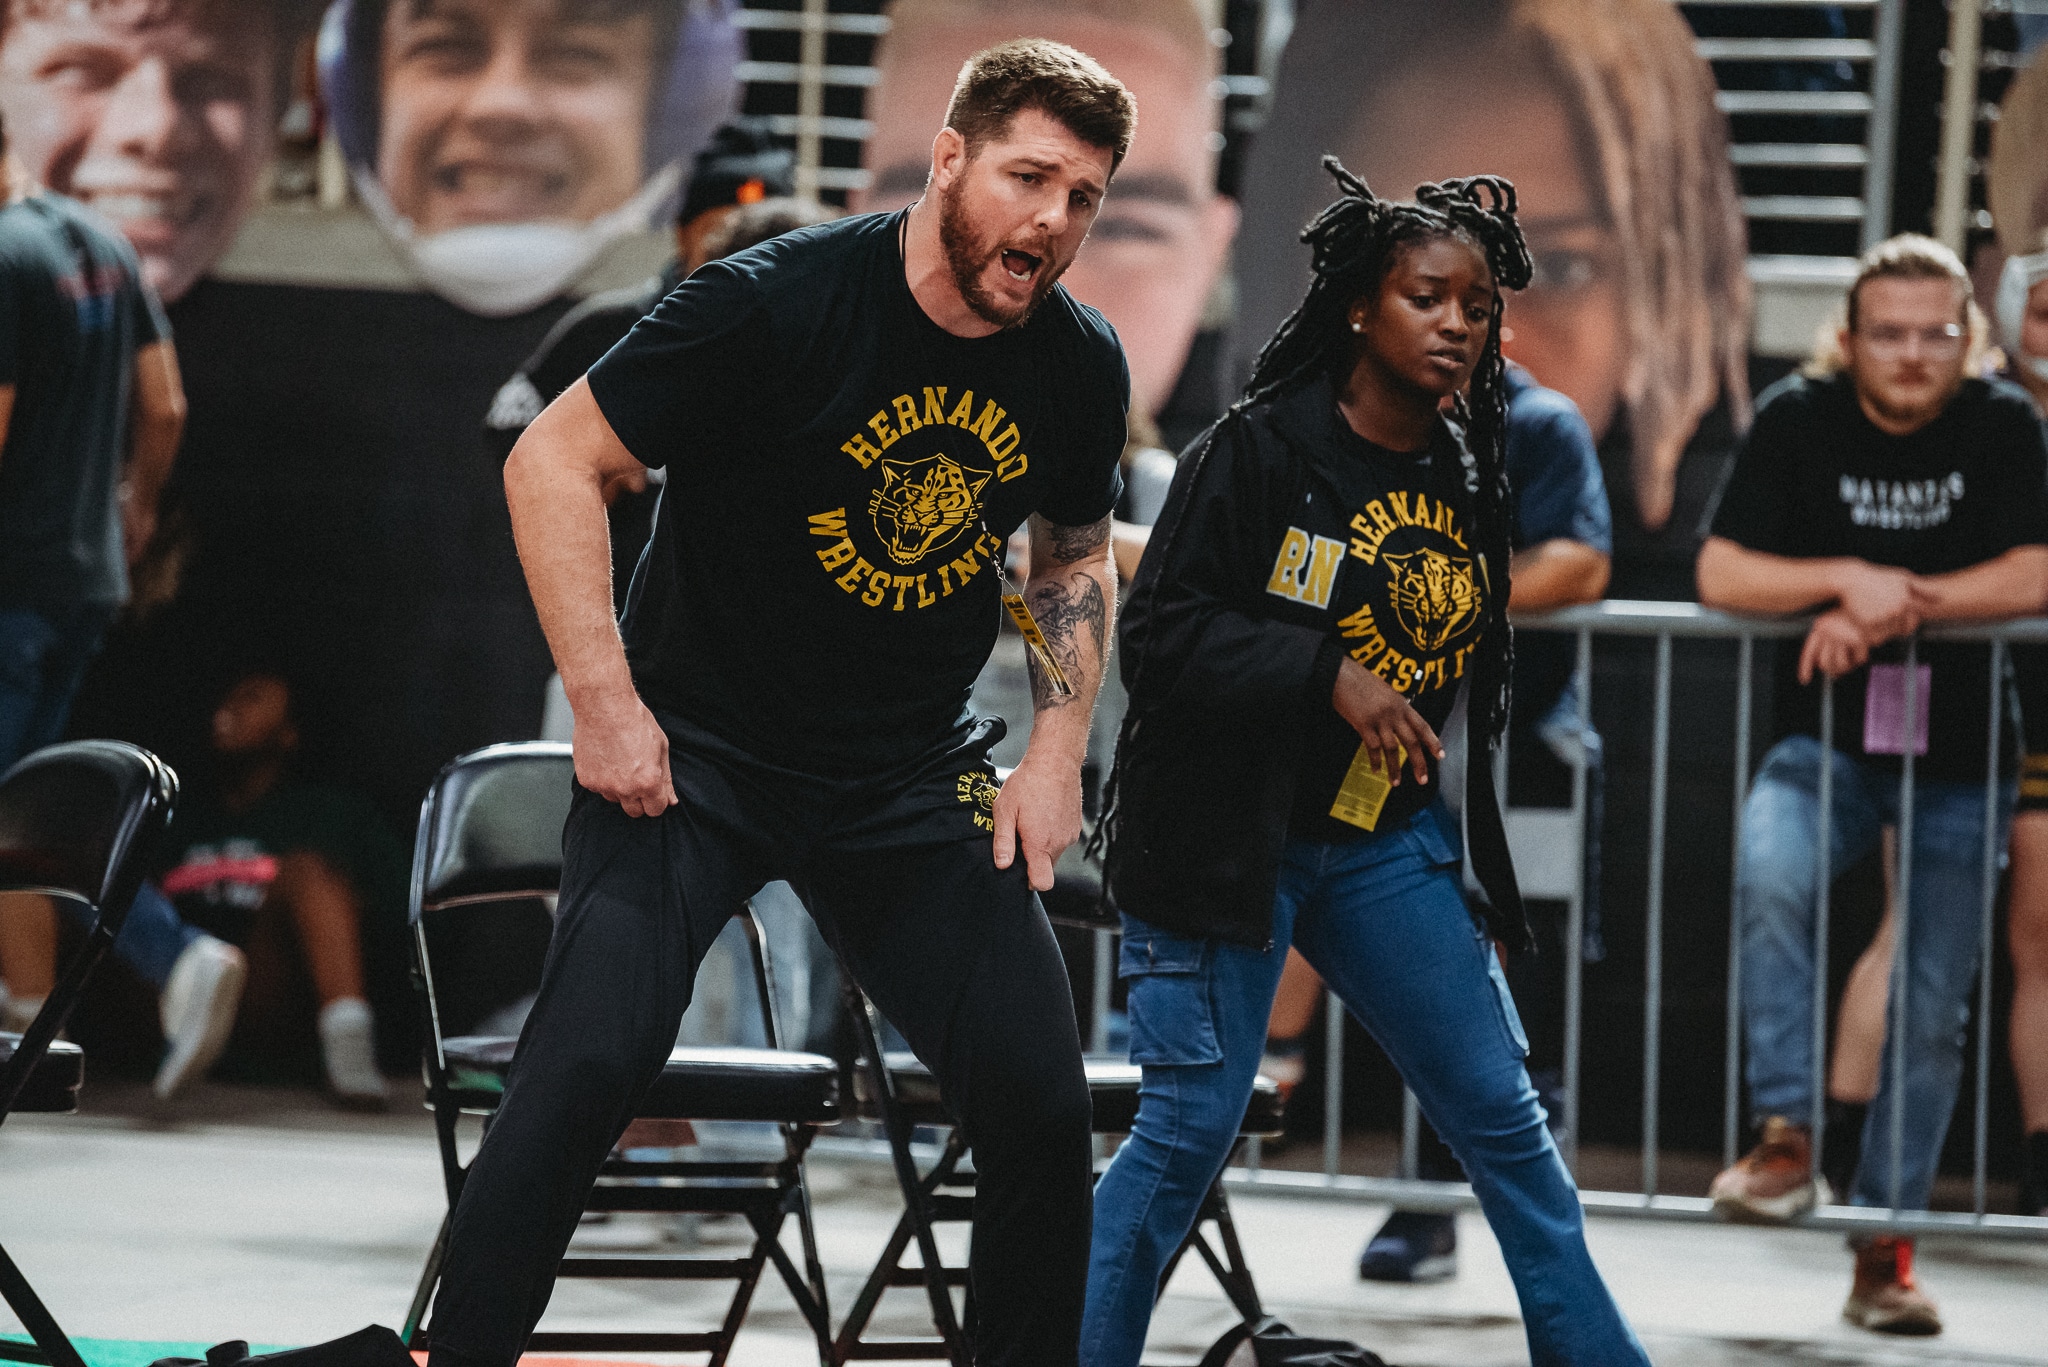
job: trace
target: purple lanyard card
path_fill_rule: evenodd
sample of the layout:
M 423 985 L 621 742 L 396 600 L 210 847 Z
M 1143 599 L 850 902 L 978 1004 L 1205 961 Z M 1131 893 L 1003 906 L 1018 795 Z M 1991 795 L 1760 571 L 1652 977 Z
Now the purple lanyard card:
M 1905 751 L 1906 719 L 1906 668 L 1897 664 L 1874 664 L 1869 667 L 1865 693 L 1863 749 L 1866 754 L 1904 755 Z M 1915 667 L 1913 753 L 1917 756 L 1926 755 L 1928 746 L 1931 682 L 1931 665 L 1921 664 Z

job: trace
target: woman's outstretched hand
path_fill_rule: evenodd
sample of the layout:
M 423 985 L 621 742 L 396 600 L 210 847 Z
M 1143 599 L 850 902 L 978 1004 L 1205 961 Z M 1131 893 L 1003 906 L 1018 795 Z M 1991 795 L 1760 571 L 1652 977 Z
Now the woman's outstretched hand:
M 1428 783 L 1427 757 L 1443 758 L 1444 752 L 1434 731 L 1402 695 L 1377 675 L 1348 656 L 1342 661 L 1333 691 L 1333 707 L 1358 732 L 1374 766 L 1386 772 L 1397 787 L 1401 780 L 1399 768 L 1403 750 L 1418 783 Z

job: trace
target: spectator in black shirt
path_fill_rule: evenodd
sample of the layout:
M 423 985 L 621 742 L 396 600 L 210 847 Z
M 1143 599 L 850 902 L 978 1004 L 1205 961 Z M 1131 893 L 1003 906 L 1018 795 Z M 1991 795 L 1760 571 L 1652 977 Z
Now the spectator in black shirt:
M 0 209 L 0 772 L 62 735 L 77 686 L 128 590 L 127 567 L 140 555 L 154 528 L 157 499 L 175 456 L 184 416 L 184 399 L 167 322 L 132 247 L 106 221 L 77 202 L 43 189 L 13 159 L 5 126 L 0 124 L 0 166 L 4 166 L 7 199 Z M 12 898 L 0 916 L 0 952 L 13 1014 L 32 1016 L 54 983 L 54 914 L 46 898 Z
M 1905 234 L 1867 252 L 1848 299 L 1836 370 L 1788 379 L 1768 393 L 1725 485 L 1697 566 L 1699 594 L 1707 605 L 1749 613 L 1819 612 L 1796 658 L 1786 657 L 1778 691 L 1782 737 L 1765 758 L 1742 814 L 1738 873 L 1748 1084 L 1761 1143 L 1713 1183 L 1715 1206 L 1735 1218 L 1789 1219 L 1827 1196 L 1813 1169 L 1810 1121 L 1823 1099 L 1813 1094 L 1813 931 L 1821 765 L 1830 766 L 1833 793 L 1829 867 L 1840 870 L 1872 851 L 1901 805 L 1901 758 L 1910 744 L 1916 759 L 1911 884 L 1901 889 L 1901 936 L 1907 963 L 1905 1076 L 1882 1075 L 1850 1199 L 1856 1205 L 1925 1209 L 1960 1079 L 1969 990 L 1977 972 L 1989 679 L 1984 646 L 1927 644 L 1909 675 L 1904 642 L 1924 622 L 2031 615 L 2048 603 L 2048 480 L 2040 421 L 2025 395 L 2007 383 L 1967 378 L 1966 356 L 1976 329 L 1967 274 L 1952 252 L 1927 238 Z M 1911 1276 L 1911 1241 L 1888 1235 L 1858 1239 L 1856 1278 L 1844 1317 L 1882 1333 L 1938 1333 L 1940 1316 Z M 1896 1167 L 1885 1142 L 1895 1089 L 1904 1086 L 1905 1148 Z M 1832 680 L 1833 752 L 1823 752 L 1820 674 Z M 2000 835 L 2013 803 L 2009 785 L 1999 793 Z

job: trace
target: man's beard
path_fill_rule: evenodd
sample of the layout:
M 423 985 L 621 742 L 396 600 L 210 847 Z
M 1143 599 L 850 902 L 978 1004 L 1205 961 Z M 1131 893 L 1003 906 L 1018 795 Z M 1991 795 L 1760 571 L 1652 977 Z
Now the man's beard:
M 1902 403 L 1891 400 L 1873 387 L 1860 396 L 1867 405 L 1890 423 L 1916 430 L 1940 415 L 1961 389 L 1961 380 L 1959 376 L 1955 382 L 1944 386 L 1927 399 Z
M 1000 260 L 1001 244 L 978 242 L 963 203 L 964 191 L 957 180 L 953 188 L 941 190 L 939 197 L 941 243 L 956 287 L 972 313 L 998 328 L 1015 328 L 1024 325 L 1064 271 L 1064 264 L 1054 269 L 1049 248 L 1033 254 L 1040 256 L 1042 276 L 1024 305 L 1011 307 L 997 300 L 981 283 L 980 276 L 987 265 Z

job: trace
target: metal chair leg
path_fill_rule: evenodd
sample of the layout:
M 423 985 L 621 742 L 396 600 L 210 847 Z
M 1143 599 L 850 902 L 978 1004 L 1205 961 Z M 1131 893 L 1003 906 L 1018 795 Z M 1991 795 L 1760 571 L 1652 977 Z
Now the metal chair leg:
M 796 1185 L 792 1194 L 804 1260 L 804 1276 L 817 1311 L 813 1326 L 819 1351 L 821 1367 L 833 1367 L 834 1346 L 830 1323 L 829 1292 L 817 1244 L 812 1205 L 806 1173 L 799 1167 Z
M 408 1348 L 423 1349 L 426 1345 L 421 1326 L 437 1286 L 451 1228 L 453 1211 L 452 1207 L 444 1218 L 423 1270 L 400 1335 Z
M 930 1177 L 920 1178 L 910 1151 L 913 1130 L 897 1104 L 868 1001 L 842 966 L 844 991 L 856 1034 L 856 1045 L 871 1075 L 898 1184 L 905 1201 L 905 1212 L 884 1259 L 892 1269 L 903 1250 L 905 1231 L 917 1241 L 933 1320 L 949 1361 L 956 1367 L 972 1367 L 972 1351 L 954 1310 L 946 1269 L 939 1255 L 932 1227 L 930 1191 L 953 1164 L 943 1160 Z M 843 1362 L 851 1353 L 849 1330 L 855 1343 L 867 1317 L 858 1308 L 838 1337 L 837 1351 Z M 866 1304 L 871 1298 L 864 1289 L 861 1301 Z M 878 1287 L 871 1299 L 879 1300 Z M 863 1305 L 872 1314 L 873 1304 Z
M 1161 1295 L 1187 1253 L 1193 1250 L 1202 1259 L 1234 1307 L 1247 1322 L 1255 1323 L 1266 1316 L 1236 1232 L 1220 1176 L 1205 1196 L 1193 1226 L 1162 1272 L 1155 1298 Z M 1203 1222 L 1214 1222 L 1223 1251 L 1220 1256 L 1202 1232 Z
M 1247 1321 L 1257 1321 L 1265 1315 L 1236 1231 L 1233 1218 L 1219 1177 L 1205 1201 L 1208 1218 L 1215 1223 L 1227 1262 L 1221 1266 L 1204 1239 L 1198 1243 L 1203 1255 L 1226 1294 Z
M 4 1354 L 16 1360 L 46 1363 L 50 1367 L 86 1367 L 85 1362 L 4 1249 L 0 1247 L 0 1295 L 18 1317 L 40 1351 L 39 1355 L 31 1357 L 18 1345 L 8 1345 L 16 1351 Z

